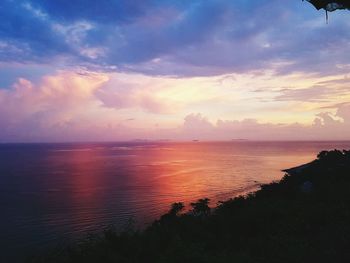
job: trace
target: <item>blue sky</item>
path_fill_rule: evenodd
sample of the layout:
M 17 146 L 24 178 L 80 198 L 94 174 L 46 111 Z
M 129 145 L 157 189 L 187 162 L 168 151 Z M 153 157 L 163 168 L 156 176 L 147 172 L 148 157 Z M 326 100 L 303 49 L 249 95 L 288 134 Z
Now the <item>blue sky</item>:
M 31 85 L 35 92 L 45 89 L 45 80 L 67 74 L 74 80 L 88 76 L 100 74 L 98 79 L 109 79 L 91 94 L 103 110 L 113 109 L 112 115 L 119 121 L 125 119 L 152 119 L 152 124 L 140 123 L 129 128 L 135 130 L 135 136 L 150 136 L 150 127 L 154 126 L 172 130 L 184 125 L 187 116 L 204 116 L 213 122 L 223 119 L 232 121 L 236 120 L 253 119 L 258 122 L 313 125 L 314 118 L 319 119 L 324 109 L 336 121 L 344 122 L 343 116 L 336 116 L 340 105 L 347 105 L 349 89 L 347 77 L 350 69 L 350 23 L 348 10 L 331 13 L 329 24 L 325 24 L 325 12 L 315 10 L 309 3 L 295 0 L 255 0 L 251 1 L 207 0 L 179 1 L 163 0 L 73 0 L 2 0 L 0 6 L 0 88 L 6 101 L 15 100 L 18 85 Z M 7 105 L 0 116 L 3 126 L 8 126 L 11 131 L 3 134 L 3 138 L 19 139 L 20 130 L 26 130 L 24 123 L 36 122 L 51 110 L 48 102 L 30 116 L 12 112 Z M 196 102 L 186 91 L 189 85 L 196 90 L 203 86 L 203 93 L 209 93 L 208 97 Z M 91 125 L 96 121 L 71 113 L 70 122 Z M 47 140 L 56 139 L 45 125 Z M 92 116 L 99 119 L 97 109 L 90 106 Z M 281 101 L 293 104 L 283 111 Z M 253 99 L 260 94 L 259 107 Z M 337 82 L 334 90 L 326 83 Z M 219 79 L 226 79 L 223 88 Z M 113 125 L 107 119 L 104 126 Z M 169 137 L 176 137 L 173 132 L 169 132 Z M 235 88 L 229 91 L 225 84 Z M 18 115 L 19 119 L 14 121 L 13 117 Z M 187 94 L 181 99 L 179 94 Z M 217 83 L 209 87 L 208 83 Z M 293 79 L 293 83 L 285 82 Z M 73 84 L 65 84 L 76 88 Z

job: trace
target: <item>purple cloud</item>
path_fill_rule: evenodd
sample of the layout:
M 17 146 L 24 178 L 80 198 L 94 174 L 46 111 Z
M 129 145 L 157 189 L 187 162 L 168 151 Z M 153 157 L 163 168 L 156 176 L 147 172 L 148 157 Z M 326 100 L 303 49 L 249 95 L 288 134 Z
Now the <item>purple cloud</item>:
M 46 63 L 59 60 L 65 65 L 82 66 L 100 70 L 116 70 L 140 72 L 155 75 L 175 75 L 180 76 L 211 75 L 271 68 L 282 74 L 298 71 L 326 74 L 342 71 L 337 65 L 347 65 L 350 58 L 347 44 L 350 38 L 349 24 L 346 12 L 338 12 L 333 15 L 329 25 L 325 24 L 322 16 L 305 4 L 294 0 L 282 1 L 273 0 L 253 1 L 227 1 L 223 0 L 193 1 L 159 1 L 155 0 L 139 1 L 91 1 L 18 1 L 4 0 L 0 6 L 0 61 L 8 61 Z

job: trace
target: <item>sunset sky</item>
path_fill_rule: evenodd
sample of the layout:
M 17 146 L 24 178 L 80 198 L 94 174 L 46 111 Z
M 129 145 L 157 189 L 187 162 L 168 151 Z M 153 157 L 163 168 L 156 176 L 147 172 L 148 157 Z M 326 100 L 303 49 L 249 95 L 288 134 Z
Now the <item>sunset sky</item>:
M 315 10 L 309 3 L 298 0 L 136 0 L 1 0 L 0 8 L 0 142 L 112 141 L 140 139 L 161 140 L 223 140 L 240 139 L 263 140 L 350 140 L 350 11 L 338 11 L 331 13 L 327 25 L 324 12 Z

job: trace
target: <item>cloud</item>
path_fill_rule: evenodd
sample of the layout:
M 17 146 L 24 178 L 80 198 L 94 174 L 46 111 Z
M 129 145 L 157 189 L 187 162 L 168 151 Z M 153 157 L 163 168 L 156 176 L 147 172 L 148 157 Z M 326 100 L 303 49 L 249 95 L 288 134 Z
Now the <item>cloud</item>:
M 156 81 L 142 76 L 134 76 L 135 82 L 127 82 L 128 76 L 81 71 L 59 71 L 52 75 L 44 76 L 40 81 L 32 82 L 24 78 L 20 78 L 10 88 L 0 89 L 0 137 L 2 141 L 40 141 L 101 140 L 122 140 L 126 138 L 141 137 L 148 133 L 145 129 L 149 126 L 146 113 L 159 114 L 172 114 L 177 108 L 177 104 L 159 94 L 161 89 L 156 86 L 162 84 L 161 80 Z M 147 81 L 154 84 L 145 85 Z M 121 109 L 125 111 L 120 113 Z
M 300 101 L 316 101 L 324 99 L 327 99 L 330 92 L 329 88 L 324 87 L 320 86 L 315 86 L 313 87 L 301 89 L 293 89 L 289 88 L 281 89 L 279 92 L 282 94 L 275 97 L 275 100 L 287 101 L 291 100 Z
M 185 119 L 182 132 L 182 139 L 218 140 L 247 139 L 250 140 L 348 140 L 350 132 L 350 106 L 346 104 L 343 108 L 339 108 L 336 115 L 326 112 L 318 114 L 315 119 L 313 124 L 307 125 L 298 123 L 286 124 L 262 123 L 255 119 L 231 120 L 218 120 L 214 124 L 200 114 L 190 114 Z
M 309 101 L 313 102 L 324 101 L 331 101 L 334 96 L 340 96 L 349 94 L 350 90 L 350 86 L 340 88 L 317 85 L 312 87 L 297 89 L 289 88 L 285 88 L 278 91 L 281 94 L 273 98 L 278 101 L 305 101 L 303 102 Z
M 251 1 L 202 0 L 188 1 L 155 0 L 131 1 L 97 1 L 87 0 L 68 1 L 20 0 L 3 0 L 0 6 L 0 60 L 27 63 L 44 63 L 48 64 L 59 61 L 63 65 L 83 66 L 93 70 L 139 72 L 154 75 L 170 75 L 183 76 L 214 75 L 263 69 L 268 68 L 275 70 L 279 75 L 294 72 L 311 72 L 325 75 L 347 71 L 350 55 L 348 44 L 350 38 L 349 21 L 344 13 L 340 12 L 333 14 L 329 25 L 325 24 L 321 15 L 304 3 L 292 0 L 284 1 L 275 0 Z
M 350 123 L 350 103 L 345 103 L 341 105 L 338 108 L 336 115 L 337 116 L 343 119 L 345 123 Z
M 1 19 L 0 28 L 0 37 L 1 41 L 0 48 L 0 61 L 15 61 L 22 62 L 27 61 L 34 62 L 39 61 L 44 62 L 48 62 L 52 57 L 60 55 L 68 55 L 71 51 L 71 47 L 62 39 L 61 35 L 52 30 L 50 20 L 29 9 L 28 8 L 24 1 L 17 1 L 3 0 L 0 5 L 0 15 Z
M 77 74 L 68 72 L 62 72 L 58 75 L 44 77 L 38 86 L 29 81 L 21 78 L 15 83 L 11 89 L 4 89 L 0 90 L 0 120 L 1 126 L 0 137 L 5 140 L 10 138 L 17 140 L 35 138 L 39 140 L 43 133 L 50 137 L 50 131 L 54 133 L 51 139 L 58 135 L 55 131 L 63 127 L 69 127 L 70 123 L 79 120 L 94 105 L 94 91 L 103 83 L 107 81 L 107 76 L 103 75 L 91 74 L 83 77 Z
M 129 109 L 131 108 L 143 110 L 150 113 L 159 114 L 169 114 L 173 113 L 178 109 L 179 105 L 175 102 L 168 98 L 163 98 L 158 94 L 159 90 L 155 88 L 144 83 L 135 83 L 118 80 L 118 76 L 111 80 L 105 85 L 100 89 L 95 92 L 96 97 L 99 99 L 104 107 L 111 108 L 118 110 L 123 109 Z
M 298 111 L 306 113 L 312 110 L 315 115 L 321 110 L 322 111 L 326 110 L 334 113 L 336 108 L 337 109 L 350 101 L 350 82 L 348 77 L 343 75 L 339 75 L 319 77 L 303 75 L 300 75 L 296 78 L 279 78 L 281 81 L 279 85 L 285 85 L 285 83 L 291 83 L 290 87 L 281 88 L 273 84 L 270 86 L 266 85 L 252 90 L 252 93 L 259 94 L 259 98 L 262 102 L 266 102 L 270 104 L 277 103 L 283 104 L 289 107 L 289 113 Z
M 278 87 L 287 82 L 293 82 L 293 78 L 277 80 L 269 75 L 253 76 L 231 75 L 215 77 L 177 79 L 166 77 L 153 77 L 136 74 L 90 72 L 86 71 L 59 71 L 52 75 L 47 75 L 37 81 L 31 81 L 25 78 L 20 78 L 10 87 L 0 90 L 0 141 L 105 141 L 138 139 L 215 140 L 248 139 L 253 140 L 341 140 L 350 139 L 350 98 L 346 88 L 348 84 L 339 77 L 316 79 L 316 85 L 324 86 L 323 94 L 330 99 L 323 103 L 313 89 L 315 79 L 309 79 L 294 83 L 299 91 L 294 93 L 290 87 L 287 91 Z M 259 95 L 274 99 L 277 92 L 288 97 L 281 99 L 261 102 L 251 96 L 251 91 L 265 87 Z M 334 93 L 328 88 L 328 84 L 334 87 Z M 290 119 L 284 115 L 291 115 Z M 270 90 L 266 88 L 271 84 Z M 199 112 L 190 114 L 187 112 Z
M 152 1 L 146 0 L 141 0 L 131 1 L 127 0 L 109 1 L 101 1 L 97 2 L 92 0 L 77 0 L 73 1 L 65 0 L 56 1 L 37 0 L 29 2 L 38 10 L 41 10 L 56 19 L 63 22 L 73 22 L 81 20 L 89 20 L 94 22 L 109 23 L 127 23 L 144 14 L 147 10 Z

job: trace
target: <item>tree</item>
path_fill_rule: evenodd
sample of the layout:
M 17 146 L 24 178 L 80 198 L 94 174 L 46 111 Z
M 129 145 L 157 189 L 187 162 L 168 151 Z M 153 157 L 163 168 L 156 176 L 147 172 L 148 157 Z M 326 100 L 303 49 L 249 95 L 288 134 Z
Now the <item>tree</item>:
M 350 0 L 306 0 L 309 2 L 318 10 L 323 9 L 330 12 L 340 9 L 350 9 Z
M 349 9 L 350 11 L 350 0 L 306 0 L 306 1 L 311 3 L 317 10 L 324 9 L 326 12 L 326 19 L 328 23 L 328 12 L 332 12 L 336 10 L 345 9 Z
M 196 202 L 195 203 L 191 203 L 192 209 L 193 214 L 197 216 L 207 216 L 209 215 L 211 210 L 208 204 L 209 204 L 210 199 L 206 198 L 202 199 L 200 199 Z
M 175 202 L 177 203 L 173 203 L 171 206 L 171 208 L 168 213 L 168 214 L 176 216 L 178 216 L 178 215 L 185 207 L 183 203 L 181 202 Z

